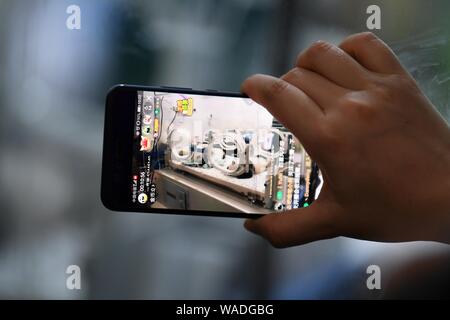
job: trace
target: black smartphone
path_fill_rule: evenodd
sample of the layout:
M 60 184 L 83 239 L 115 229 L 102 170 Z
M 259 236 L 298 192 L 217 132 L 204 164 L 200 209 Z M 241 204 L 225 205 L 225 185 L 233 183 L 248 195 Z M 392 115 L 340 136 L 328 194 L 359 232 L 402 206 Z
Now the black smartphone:
M 101 191 L 101 198 L 104 205 L 111 210 L 122 211 L 239 217 L 255 217 L 275 211 L 281 212 L 310 205 L 317 197 L 322 186 L 322 177 L 319 169 L 306 152 L 298 140 L 287 130 L 263 107 L 242 94 L 171 87 L 149 87 L 126 85 L 117 85 L 108 92 L 106 102 Z

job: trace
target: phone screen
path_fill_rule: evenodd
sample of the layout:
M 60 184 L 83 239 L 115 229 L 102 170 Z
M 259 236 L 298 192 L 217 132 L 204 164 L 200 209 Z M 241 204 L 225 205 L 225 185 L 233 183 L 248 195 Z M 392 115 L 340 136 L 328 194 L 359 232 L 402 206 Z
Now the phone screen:
M 321 173 L 297 139 L 281 125 L 274 118 L 265 108 L 248 98 L 152 91 L 137 91 L 133 131 L 132 172 L 130 172 L 130 185 L 132 189 L 130 203 L 140 207 L 234 212 L 264 214 L 274 211 L 282 211 L 308 206 L 318 197 L 322 183 Z

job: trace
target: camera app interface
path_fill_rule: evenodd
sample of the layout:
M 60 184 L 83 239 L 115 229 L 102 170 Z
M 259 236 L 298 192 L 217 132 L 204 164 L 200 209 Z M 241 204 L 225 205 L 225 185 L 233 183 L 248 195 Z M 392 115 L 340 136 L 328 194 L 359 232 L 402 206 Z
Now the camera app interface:
M 317 197 L 323 182 L 319 169 L 296 138 L 274 119 L 272 115 L 264 108 L 248 98 L 142 91 L 138 91 L 136 99 L 132 171 L 131 175 L 132 201 L 136 206 L 185 210 L 202 210 L 264 214 L 274 211 L 282 211 L 309 206 Z

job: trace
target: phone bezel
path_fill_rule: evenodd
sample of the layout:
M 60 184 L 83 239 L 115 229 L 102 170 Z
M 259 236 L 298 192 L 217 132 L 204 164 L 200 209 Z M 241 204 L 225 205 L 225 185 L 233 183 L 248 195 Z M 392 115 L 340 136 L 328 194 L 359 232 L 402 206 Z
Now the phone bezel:
M 130 200 L 132 193 L 130 182 L 132 170 L 132 151 L 134 126 L 135 106 L 138 91 L 153 91 L 173 93 L 184 93 L 202 95 L 247 98 L 247 96 L 241 93 L 212 90 L 196 90 L 188 88 L 184 88 L 161 86 L 145 86 L 120 84 L 112 87 L 107 94 L 105 108 L 104 132 L 102 162 L 101 189 L 101 200 L 104 206 L 113 211 L 167 214 L 223 217 L 246 218 L 257 218 L 265 215 L 256 213 L 255 214 L 215 211 L 152 208 L 133 206 Z

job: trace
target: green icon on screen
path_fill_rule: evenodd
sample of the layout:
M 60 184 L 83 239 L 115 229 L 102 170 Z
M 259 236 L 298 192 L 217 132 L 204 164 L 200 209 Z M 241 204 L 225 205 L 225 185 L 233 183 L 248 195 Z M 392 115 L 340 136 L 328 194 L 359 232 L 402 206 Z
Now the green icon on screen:
M 277 191 L 276 198 L 277 196 L 277 200 L 282 200 L 283 196 L 283 192 L 281 191 Z

